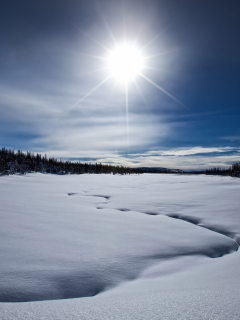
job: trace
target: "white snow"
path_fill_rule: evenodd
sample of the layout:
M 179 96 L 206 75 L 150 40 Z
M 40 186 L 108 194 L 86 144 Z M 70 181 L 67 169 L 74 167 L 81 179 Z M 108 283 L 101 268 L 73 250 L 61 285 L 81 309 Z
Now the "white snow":
M 228 177 L 208 176 L 150 174 L 126 176 L 112 175 L 68 175 L 62 176 L 37 174 L 0 177 L 1 208 L 0 218 L 0 319 L 136 319 L 239 319 L 240 285 L 240 254 L 237 250 L 240 242 L 240 211 L 239 207 L 240 179 Z

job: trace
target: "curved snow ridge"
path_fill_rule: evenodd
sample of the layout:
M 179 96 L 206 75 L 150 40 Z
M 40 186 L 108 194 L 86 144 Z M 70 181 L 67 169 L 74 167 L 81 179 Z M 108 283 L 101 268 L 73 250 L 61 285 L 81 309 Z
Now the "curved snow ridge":
M 233 251 L 238 251 L 239 245 L 240 245 L 238 242 L 238 238 L 236 234 L 227 230 L 225 230 L 217 228 L 211 226 L 207 226 L 201 223 L 201 220 L 195 217 L 183 216 L 184 215 L 174 214 L 165 215 L 171 218 L 182 220 L 200 227 L 216 233 L 220 234 L 229 238 L 235 242 L 237 246 L 236 245 L 236 250 Z
M 212 258 L 216 258 L 221 257 L 227 254 L 230 254 L 234 252 L 238 251 L 240 245 L 238 241 L 239 241 L 237 236 L 235 233 L 225 230 L 217 228 L 211 226 L 207 226 L 201 223 L 201 220 L 195 217 L 185 216 L 178 214 L 166 214 L 162 215 L 164 216 L 175 219 L 181 220 L 199 227 L 203 228 L 221 235 L 224 236 L 229 239 L 232 240 L 233 244 L 231 248 L 227 247 L 221 247 L 213 249 L 210 250 L 206 255 Z M 153 212 L 141 212 L 150 215 L 161 215 L 161 214 Z M 123 211 L 131 211 L 127 209 Z
M 180 220 L 208 230 L 224 236 L 232 241 L 232 247 L 226 246 L 227 247 L 210 248 L 208 252 L 206 252 L 206 256 L 213 258 L 217 258 L 238 251 L 239 247 L 238 239 L 236 234 L 233 233 L 226 230 L 220 230 L 217 228 L 212 227 L 201 224 L 201 220 L 195 217 L 183 216 L 178 214 L 174 214 L 162 215 L 158 213 L 149 211 L 147 212 L 140 212 L 138 213 L 143 213 L 149 215 L 155 216 L 159 216 L 159 215 L 171 218 Z M 132 210 L 127 208 L 116 208 L 115 210 L 121 211 L 124 212 L 132 211 L 137 212 L 136 210 Z M 106 207 L 99 207 L 98 205 L 97 209 L 106 209 Z M 202 252 L 196 252 L 192 254 L 202 254 Z
M 207 230 L 213 232 L 214 232 L 222 236 L 227 238 L 228 242 L 225 246 L 220 245 L 222 246 L 208 247 L 210 248 L 204 250 L 204 254 L 202 250 L 199 251 L 197 250 L 192 253 L 188 253 L 187 255 L 203 255 L 207 256 L 211 258 L 218 258 L 223 256 L 229 254 L 236 252 L 239 248 L 239 243 L 234 239 L 236 238 L 235 234 L 225 231 L 221 231 L 198 223 L 201 221 L 194 217 L 189 217 L 183 216 L 176 214 L 171 214 L 169 215 L 160 215 L 170 218 L 181 220 L 185 222 L 189 223 Z M 145 213 L 145 214 L 158 216 L 161 214 L 145 212 L 139 212 L 141 213 Z M 117 209 L 115 210 L 122 211 L 131 211 L 133 210 L 125 209 Z M 161 258 L 169 258 L 171 256 L 167 255 L 164 257 L 161 254 Z M 231 245 L 229 245 L 229 240 L 231 241 Z M 182 254 L 177 255 L 182 257 Z M 154 257 L 158 258 L 157 256 Z
M 96 197 L 105 198 L 107 200 L 109 200 L 111 197 L 107 195 L 103 195 L 87 194 L 83 194 L 87 192 L 86 191 L 82 191 L 82 193 L 76 192 L 67 193 L 68 196 L 79 196 L 77 195 L 84 196 Z
M 211 226 L 207 226 L 201 223 L 201 220 L 198 218 L 190 216 L 186 216 L 175 213 L 173 214 L 159 214 L 158 212 L 152 211 L 139 211 L 140 212 L 138 213 L 143 213 L 149 215 L 155 216 L 159 215 L 164 216 L 175 219 L 178 219 L 200 227 L 224 236 L 233 241 L 233 245 L 229 248 L 230 247 L 220 247 L 213 250 L 210 250 L 209 254 L 205 254 L 208 256 L 212 258 L 222 257 L 223 256 L 238 251 L 240 243 L 236 234 L 232 232 L 227 230 L 221 229 Z M 104 205 L 108 204 L 109 200 L 111 197 L 110 196 L 98 195 L 90 195 L 92 196 L 105 198 L 107 201 L 103 206 L 99 205 L 95 208 L 100 209 L 107 209 Z M 138 212 L 138 211 L 123 207 L 120 208 L 111 208 L 119 211 L 126 212 L 131 211 Z
M 97 195 L 90 195 L 88 196 L 99 197 L 105 199 L 108 204 L 110 197 L 111 196 Z

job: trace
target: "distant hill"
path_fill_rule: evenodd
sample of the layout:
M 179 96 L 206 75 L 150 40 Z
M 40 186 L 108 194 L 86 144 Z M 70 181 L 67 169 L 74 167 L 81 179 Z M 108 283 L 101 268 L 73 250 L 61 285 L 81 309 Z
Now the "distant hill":
M 143 171 L 146 173 L 184 173 L 184 171 L 180 169 L 171 169 L 160 167 L 137 167 L 139 168 L 135 168 Z

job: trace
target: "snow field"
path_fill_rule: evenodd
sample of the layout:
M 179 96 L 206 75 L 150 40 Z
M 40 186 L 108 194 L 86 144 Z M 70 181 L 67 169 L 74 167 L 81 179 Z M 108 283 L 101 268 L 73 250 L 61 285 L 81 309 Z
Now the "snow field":
M 26 319 L 45 319 L 44 316 L 53 319 L 96 319 L 159 319 L 160 305 L 162 314 L 167 319 L 176 319 L 176 312 L 180 312 L 177 319 L 181 319 L 180 314 L 184 308 L 190 310 L 189 319 L 194 319 L 191 304 L 197 306 L 199 293 L 201 304 L 205 293 L 210 300 L 206 303 L 208 311 L 212 308 L 212 318 L 203 317 L 198 319 L 228 319 L 220 317 L 226 313 L 218 311 L 218 304 L 223 300 L 225 290 L 233 307 L 231 315 L 233 320 L 238 311 L 240 280 L 238 242 L 240 238 L 240 220 L 238 195 L 240 190 L 240 180 L 229 177 L 167 175 L 153 175 L 149 174 L 128 176 L 98 175 L 62 176 L 35 174 L 1 177 L 0 184 L 1 199 L 0 254 L 0 310 L 6 319 L 22 319 L 22 315 L 26 313 Z M 175 300 L 177 296 L 183 305 L 177 310 L 170 310 Z M 66 299 L 70 300 L 31 302 L 26 301 Z M 101 312 L 106 312 L 105 318 Z M 210 308 L 209 301 L 213 301 Z M 26 302 L 21 304 L 15 302 Z

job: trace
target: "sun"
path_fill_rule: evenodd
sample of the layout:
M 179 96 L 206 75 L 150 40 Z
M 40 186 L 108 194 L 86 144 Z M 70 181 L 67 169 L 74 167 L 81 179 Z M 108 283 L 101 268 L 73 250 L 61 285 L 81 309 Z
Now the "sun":
M 142 54 L 146 49 L 158 36 L 151 39 L 143 46 L 139 49 L 136 45 L 138 38 L 138 36 L 132 44 L 127 42 L 126 38 L 124 36 L 124 43 L 121 45 L 115 38 L 111 30 L 103 16 L 102 17 L 115 46 L 113 50 L 103 44 L 96 39 L 84 32 L 83 33 L 107 52 L 107 55 L 100 56 L 83 53 L 80 54 L 86 55 L 92 58 L 104 61 L 104 63 L 101 68 L 84 73 L 93 73 L 101 71 L 107 72 L 109 74 L 104 78 L 94 87 L 68 109 L 68 113 L 73 108 L 74 108 L 78 105 L 94 92 L 111 79 L 113 78 L 125 85 L 120 87 L 124 89 L 125 97 L 126 117 L 126 121 L 128 148 L 130 144 L 129 139 L 129 90 L 131 81 L 134 83 L 139 93 L 146 105 L 147 105 L 145 99 L 136 79 L 139 76 L 180 105 L 186 107 L 185 105 L 164 89 L 144 74 L 143 69 L 149 69 L 158 72 L 162 72 L 162 70 L 148 66 L 146 63 L 149 59 L 166 54 L 168 54 L 175 50 L 160 52 L 152 55 L 144 56 Z
M 136 45 L 140 32 L 133 43 L 126 42 L 127 37 L 124 37 L 124 43 L 121 45 L 115 38 L 111 30 L 103 16 L 102 17 L 115 46 L 113 50 L 108 47 L 83 31 L 84 35 L 86 36 L 101 47 L 107 52 L 107 55 L 99 56 L 80 52 L 80 54 L 104 61 L 104 65 L 100 68 L 95 70 L 84 73 L 85 74 L 108 70 L 108 75 L 74 104 L 68 109 L 68 111 L 80 104 L 84 100 L 104 84 L 111 79 L 114 78 L 125 85 L 120 87 L 124 89 L 125 93 L 127 122 L 128 124 L 128 103 L 129 105 L 128 93 L 130 85 L 130 80 L 134 83 L 140 95 L 145 103 L 146 104 L 143 94 L 137 82 L 137 76 L 144 79 L 178 104 L 186 107 L 184 104 L 152 80 L 146 76 L 143 70 L 148 69 L 158 72 L 164 71 L 147 65 L 146 63 L 149 59 L 176 51 L 177 50 L 173 50 L 162 52 L 147 56 L 142 54 L 146 49 L 159 35 L 159 34 L 151 39 L 143 46 L 139 49 Z
M 125 45 L 117 46 L 115 50 L 110 53 L 108 60 L 110 71 L 113 76 L 118 80 L 123 82 L 127 82 L 131 80 L 134 80 L 135 76 L 139 74 L 141 72 L 142 66 L 142 61 L 143 59 L 141 55 L 139 50 L 135 47 L 130 45 L 123 44 Z

